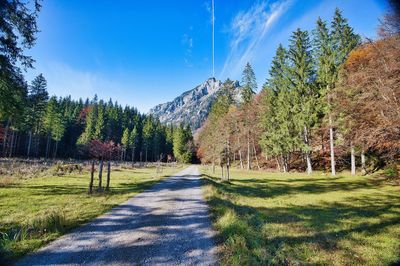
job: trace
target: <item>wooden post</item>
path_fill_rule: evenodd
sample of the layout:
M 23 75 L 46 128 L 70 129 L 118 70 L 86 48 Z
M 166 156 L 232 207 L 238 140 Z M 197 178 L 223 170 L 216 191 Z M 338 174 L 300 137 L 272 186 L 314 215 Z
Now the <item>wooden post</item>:
M 101 191 L 102 187 L 102 177 L 103 165 L 103 161 L 101 158 L 99 169 L 99 178 L 98 191 Z
M 107 180 L 106 187 L 106 191 L 109 191 L 110 178 L 111 166 L 110 161 L 108 161 L 107 168 Z
M 94 160 L 92 160 L 91 166 L 91 170 L 90 174 L 91 174 L 90 180 L 89 189 L 88 193 L 91 194 L 92 194 L 93 190 L 94 174 Z

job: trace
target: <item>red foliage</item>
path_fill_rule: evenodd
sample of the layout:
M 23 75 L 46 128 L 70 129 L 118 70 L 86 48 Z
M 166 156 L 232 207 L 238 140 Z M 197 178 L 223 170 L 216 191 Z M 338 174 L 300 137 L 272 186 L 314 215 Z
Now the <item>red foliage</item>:
M 118 155 L 121 151 L 121 147 L 119 144 L 117 145 L 112 141 L 104 142 L 97 140 L 92 140 L 89 144 L 89 154 L 93 157 L 99 159 L 112 159 Z
M 86 117 L 89 112 L 90 112 L 91 108 L 92 107 L 87 107 L 83 108 L 79 114 L 78 119 L 78 121 L 84 122 L 86 121 Z

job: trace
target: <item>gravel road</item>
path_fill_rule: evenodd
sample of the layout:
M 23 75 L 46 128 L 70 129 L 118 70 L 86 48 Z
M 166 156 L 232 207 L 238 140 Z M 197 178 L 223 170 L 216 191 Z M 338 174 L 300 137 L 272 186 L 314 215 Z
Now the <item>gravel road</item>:
M 16 265 L 165 265 L 216 265 L 214 239 L 215 233 L 212 229 L 208 214 L 208 208 L 202 196 L 200 176 L 196 166 L 190 166 L 181 172 L 157 184 L 150 189 L 139 194 L 89 223 L 51 243 L 47 246 L 17 262 Z

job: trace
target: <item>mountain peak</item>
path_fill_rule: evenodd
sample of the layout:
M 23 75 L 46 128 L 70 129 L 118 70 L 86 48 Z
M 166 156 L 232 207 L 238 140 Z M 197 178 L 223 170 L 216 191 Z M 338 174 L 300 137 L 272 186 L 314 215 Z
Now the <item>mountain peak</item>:
M 214 77 L 210 77 L 201 84 L 190 90 L 183 93 L 172 101 L 158 105 L 151 109 L 149 113 L 156 117 L 158 117 L 162 123 L 170 123 L 176 125 L 183 123 L 189 124 L 194 131 L 201 127 L 201 126 L 206 119 L 213 103 L 217 96 L 219 90 L 222 86 L 222 82 Z M 238 97 L 240 94 L 240 88 L 237 81 L 235 85 Z

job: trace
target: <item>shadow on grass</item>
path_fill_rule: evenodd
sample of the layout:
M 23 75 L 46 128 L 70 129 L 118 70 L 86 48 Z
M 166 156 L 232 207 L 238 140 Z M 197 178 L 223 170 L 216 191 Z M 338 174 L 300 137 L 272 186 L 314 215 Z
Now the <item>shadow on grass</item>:
M 213 219 L 219 230 L 219 238 L 228 255 L 223 258 L 223 262 L 227 264 L 237 263 L 242 264 L 263 263 L 272 264 L 301 264 L 308 263 L 309 256 L 314 252 L 313 247 L 328 253 L 346 254 L 348 262 L 357 264 L 372 263 L 362 254 L 357 254 L 357 250 L 353 249 L 353 245 L 367 245 L 378 250 L 382 248 L 381 244 L 367 239 L 383 234 L 387 237 L 397 238 L 389 233 L 396 226 L 400 226 L 400 196 L 380 193 L 352 198 L 350 192 L 354 190 L 374 187 L 378 189 L 382 183 L 374 184 L 363 181 L 336 183 L 338 178 L 330 179 L 321 179 L 324 183 L 315 182 L 309 185 L 311 178 L 307 184 L 290 183 L 297 179 L 282 180 L 264 179 L 232 179 L 234 183 L 228 184 L 220 181 L 216 178 L 203 174 L 203 181 L 216 189 L 208 199 L 211 209 Z M 268 208 L 264 207 L 257 208 L 240 204 L 240 196 L 266 198 L 271 198 L 283 195 L 293 195 L 297 193 L 326 193 L 332 191 L 342 191 L 349 194 L 345 202 L 322 203 Z M 219 224 L 229 212 L 233 212 L 235 216 L 227 224 Z M 351 242 L 352 248 L 346 247 L 340 243 L 345 239 Z M 321 258 L 321 264 L 330 264 L 334 262 Z M 305 181 L 305 179 L 300 179 L 296 181 Z M 399 248 L 393 247 L 399 252 Z M 393 263 L 387 260 L 387 264 Z
M 66 195 L 74 195 L 87 194 L 88 190 L 88 187 L 81 185 L 66 184 L 62 185 L 25 185 L 22 183 L 20 184 L 11 185 L 7 187 L 1 189 L 22 189 L 27 190 L 28 195 L 35 195 L 39 196 L 44 195 L 59 195 L 57 196 Z M 114 187 L 111 179 L 110 191 L 101 193 L 94 193 L 93 196 L 110 195 L 119 195 L 134 192 L 140 192 L 144 190 L 149 188 L 160 181 L 160 179 L 150 179 L 146 181 L 129 182 L 119 183 Z M 94 187 L 94 191 L 96 191 L 97 187 L 95 182 Z M 168 176 L 162 176 L 163 178 Z M 89 185 L 89 178 L 88 183 Z
M 362 179 L 358 180 L 353 180 L 346 182 L 336 182 L 340 179 L 344 179 L 341 177 L 337 177 L 333 178 L 329 177 L 325 179 L 318 178 L 314 179 L 283 179 L 283 180 L 263 178 L 264 179 L 255 178 L 241 179 L 231 178 L 231 182 L 227 185 L 229 183 L 220 182 L 217 178 L 204 174 L 202 176 L 212 183 L 217 188 L 226 193 L 233 193 L 248 197 L 254 197 L 271 198 L 283 195 L 290 195 L 302 193 L 315 194 L 338 191 L 349 192 L 354 190 L 363 189 L 375 188 L 379 186 L 383 186 L 388 184 L 382 178 L 381 180 L 367 181 Z

